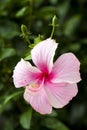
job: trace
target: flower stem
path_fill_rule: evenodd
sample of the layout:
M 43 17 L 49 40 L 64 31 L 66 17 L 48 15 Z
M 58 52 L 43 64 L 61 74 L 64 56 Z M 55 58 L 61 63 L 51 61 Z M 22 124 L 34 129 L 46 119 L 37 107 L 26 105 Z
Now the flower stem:
M 22 35 L 25 39 L 27 43 L 28 42 L 30 45 L 31 43 L 29 40 L 29 32 L 25 24 L 24 26 L 22 23 L 21 27 Z
M 51 40 L 52 38 L 54 33 L 55 27 L 56 26 L 53 26 L 51 34 L 50 38 L 51 36 Z
M 56 25 L 56 22 L 57 18 L 55 14 L 52 20 L 52 25 L 51 23 L 52 27 L 52 30 L 50 38 L 52 39 L 55 29 Z

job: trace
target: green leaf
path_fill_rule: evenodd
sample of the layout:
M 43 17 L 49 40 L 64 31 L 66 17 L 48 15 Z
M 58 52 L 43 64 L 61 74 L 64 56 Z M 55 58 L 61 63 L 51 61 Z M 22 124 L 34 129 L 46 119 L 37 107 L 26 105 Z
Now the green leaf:
M 4 59 L 15 55 L 16 53 L 15 49 L 11 48 L 5 48 L 1 50 L 1 52 L 0 61 Z
M 40 42 L 43 40 L 43 36 L 39 35 L 37 35 L 39 36 L 34 39 L 34 43 L 29 45 L 29 48 L 31 49 L 35 48 L 33 47 L 35 46 Z
M 76 29 L 80 22 L 81 18 L 81 16 L 80 15 L 76 15 L 76 16 L 71 17 L 65 24 L 64 34 L 67 36 L 71 37 L 74 33 Z
M 26 54 L 24 59 L 27 60 L 31 60 L 32 59 L 31 55 L 31 51 L 34 47 L 35 46 L 40 42 L 41 42 L 43 37 L 41 35 L 37 35 L 39 36 L 34 39 L 34 43 L 33 44 L 29 44 L 28 48 L 29 46 L 29 48 L 28 52 Z
M 42 124 L 48 128 L 50 129 L 59 130 L 70 130 L 66 127 L 68 126 L 66 126 L 61 122 L 58 120 L 54 118 L 46 118 L 45 121 L 44 119 Z
M 81 46 L 81 44 L 77 43 L 72 43 L 74 44 L 70 44 L 69 48 L 70 50 L 75 52 L 80 50 Z
M 11 119 L 9 119 L 5 122 L 4 126 L 4 130 L 14 130 L 14 128 L 15 130 L 14 125 Z M 11 124 L 11 122 L 12 122 L 12 123 Z
M 31 60 L 32 59 L 31 55 L 27 55 L 24 59 L 25 60 Z
M 14 38 L 14 37 L 19 35 L 20 34 L 18 28 L 17 24 L 14 22 L 6 20 L 2 20 L 1 22 L 0 20 L 0 36 L 7 39 L 10 39 Z
M 57 117 L 58 116 L 58 112 L 57 114 L 56 110 L 53 109 L 51 114 L 47 115 L 47 117 L 52 117 L 50 118 Z
M 56 2 L 59 2 L 59 0 L 50 0 L 50 3 L 54 5 L 58 3 Z
M 36 10 L 35 14 L 36 12 L 35 16 L 40 17 L 38 18 L 43 18 L 47 20 L 51 19 L 54 15 L 55 13 L 56 15 L 57 8 L 56 8 L 52 6 L 46 6 L 42 8 L 41 8 L 39 12 L 40 12 L 39 14 Z
M 34 43 L 33 44 L 29 44 L 28 48 L 29 46 L 29 48 L 28 52 L 26 54 L 24 59 L 27 60 L 31 60 L 32 59 L 31 55 L 31 51 L 34 47 L 35 46 L 40 42 L 43 40 L 43 35 L 42 37 L 39 33 L 38 37 L 34 38 Z
M 21 9 L 16 13 L 16 17 L 21 17 L 25 15 L 29 12 L 29 7 L 27 6 L 25 7 L 24 7 Z
M 69 0 L 68 0 L 66 1 L 65 1 L 61 4 L 59 5 L 57 11 L 58 9 L 57 13 L 58 12 L 59 17 L 61 21 L 63 21 L 69 9 L 69 4 L 70 4 Z
M 32 114 L 32 108 L 30 108 L 30 109 L 22 114 L 20 118 L 20 122 L 21 126 L 25 129 L 29 129 L 30 127 L 31 120 Z
M 9 101 L 14 98 L 18 96 L 24 92 L 22 91 L 18 91 L 20 92 L 16 92 L 10 95 L 5 99 L 4 104 L 4 105 L 8 104 Z
M 39 33 L 38 38 L 37 36 L 34 40 L 34 44 L 37 44 L 43 40 L 43 35 L 42 37 Z
M 12 99 L 16 98 L 18 96 L 23 93 L 23 91 L 19 91 L 17 92 L 16 92 L 10 95 L 6 96 L 6 98 L 3 103 L 4 104 L 0 104 L 0 113 L 2 113 L 7 105 L 11 100 Z

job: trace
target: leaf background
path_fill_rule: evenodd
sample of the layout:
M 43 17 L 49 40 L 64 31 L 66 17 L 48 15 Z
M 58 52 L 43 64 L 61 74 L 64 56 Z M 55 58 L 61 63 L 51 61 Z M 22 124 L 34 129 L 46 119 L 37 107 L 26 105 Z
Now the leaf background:
M 29 0 L 20 0 L 22 1 L 14 0 L 16 1 L 10 0 L 0 0 L 0 109 L 3 109 L 0 115 L 0 130 L 24 130 L 25 128 L 31 130 L 69 130 L 87 130 L 87 32 L 86 34 L 87 28 L 87 1 L 85 0 Z M 58 19 L 57 22 L 60 25 L 56 29 L 53 38 L 60 44 L 58 50 L 57 48 L 56 54 L 54 60 L 60 55 L 65 52 L 73 52 L 77 56 L 81 63 L 81 73 L 82 81 L 78 85 L 79 93 L 68 105 L 61 109 L 54 109 L 52 114 L 43 116 L 33 111 L 31 121 L 29 126 L 24 126 L 27 124 L 20 123 L 23 118 L 22 114 L 25 116 L 24 119 L 28 119 L 24 113 L 29 112 L 30 106 L 24 101 L 22 93 L 21 96 L 17 94 L 17 98 L 11 95 L 15 93 L 20 93 L 21 90 L 15 88 L 13 84 L 12 77 L 13 70 L 16 64 L 20 59 L 22 57 L 28 52 L 27 44 L 21 35 L 21 30 L 20 28 L 22 24 L 26 25 L 32 35 L 29 35 L 29 38 L 32 43 L 34 42 L 33 39 L 37 37 L 39 33 L 45 38 L 49 37 L 51 33 L 51 26 L 49 26 L 54 15 L 56 15 Z M 10 99 L 4 108 L 2 106 L 6 99 Z M 12 97 L 11 99 L 8 97 Z

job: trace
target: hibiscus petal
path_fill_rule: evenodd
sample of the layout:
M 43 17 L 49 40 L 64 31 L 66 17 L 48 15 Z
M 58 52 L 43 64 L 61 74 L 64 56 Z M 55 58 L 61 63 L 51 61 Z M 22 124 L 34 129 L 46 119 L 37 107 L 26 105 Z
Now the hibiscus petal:
M 70 100 L 72 100 L 73 97 L 76 96 L 76 95 L 78 91 L 77 84 L 47 84 L 49 85 L 45 87 L 45 89 L 49 99 L 49 101 L 54 108 L 61 108 L 68 104 Z
M 31 65 L 28 61 L 24 61 L 22 58 L 20 62 L 19 61 L 15 68 L 13 74 L 13 81 L 15 85 L 15 87 L 19 88 L 20 87 L 25 86 L 34 81 L 39 78 L 38 77 L 38 76 L 40 72 L 36 67 L 31 66 Z
M 44 90 L 44 88 L 41 88 L 37 91 L 32 91 L 28 89 L 30 88 L 26 87 L 24 95 L 24 99 L 38 112 L 42 114 L 50 114 L 52 110 L 52 107 L 48 101 L 48 98 Z
M 62 55 L 58 58 L 58 59 L 54 64 L 52 71 L 52 72 L 54 76 L 53 80 L 51 80 L 55 83 L 67 82 L 70 83 L 76 83 L 80 81 L 81 80 L 80 75 L 79 68 L 80 70 L 80 63 L 77 58 L 76 58 L 74 54 L 70 53 L 66 53 Z
M 50 72 L 52 68 L 53 64 L 53 59 L 55 52 L 56 49 L 58 44 L 55 44 L 57 43 L 53 40 L 49 38 L 50 39 L 45 40 L 41 42 L 33 48 L 31 52 L 32 58 L 33 61 L 38 68 L 42 71 L 45 71 L 48 72 L 46 71 Z

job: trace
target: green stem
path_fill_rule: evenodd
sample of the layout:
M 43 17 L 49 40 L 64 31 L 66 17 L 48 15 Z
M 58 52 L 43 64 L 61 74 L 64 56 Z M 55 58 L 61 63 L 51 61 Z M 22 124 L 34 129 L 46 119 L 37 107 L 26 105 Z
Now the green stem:
M 25 40 L 29 43 L 30 46 L 31 43 L 28 38 L 29 37 L 25 36 Z
M 30 9 L 29 14 L 29 25 L 28 28 L 29 26 L 29 30 L 32 22 L 32 17 L 33 5 L 33 0 L 29 0 L 29 11 Z
M 52 39 L 54 33 L 55 27 L 56 26 L 53 26 L 50 38 Z
M 52 29 L 51 35 L 50 38 L 52 39 L 56 25 L 56 21 L 57 19 L 56 15 L 55 15 L 52 20 L 52 24 L 51 24 L 53 28 Z

